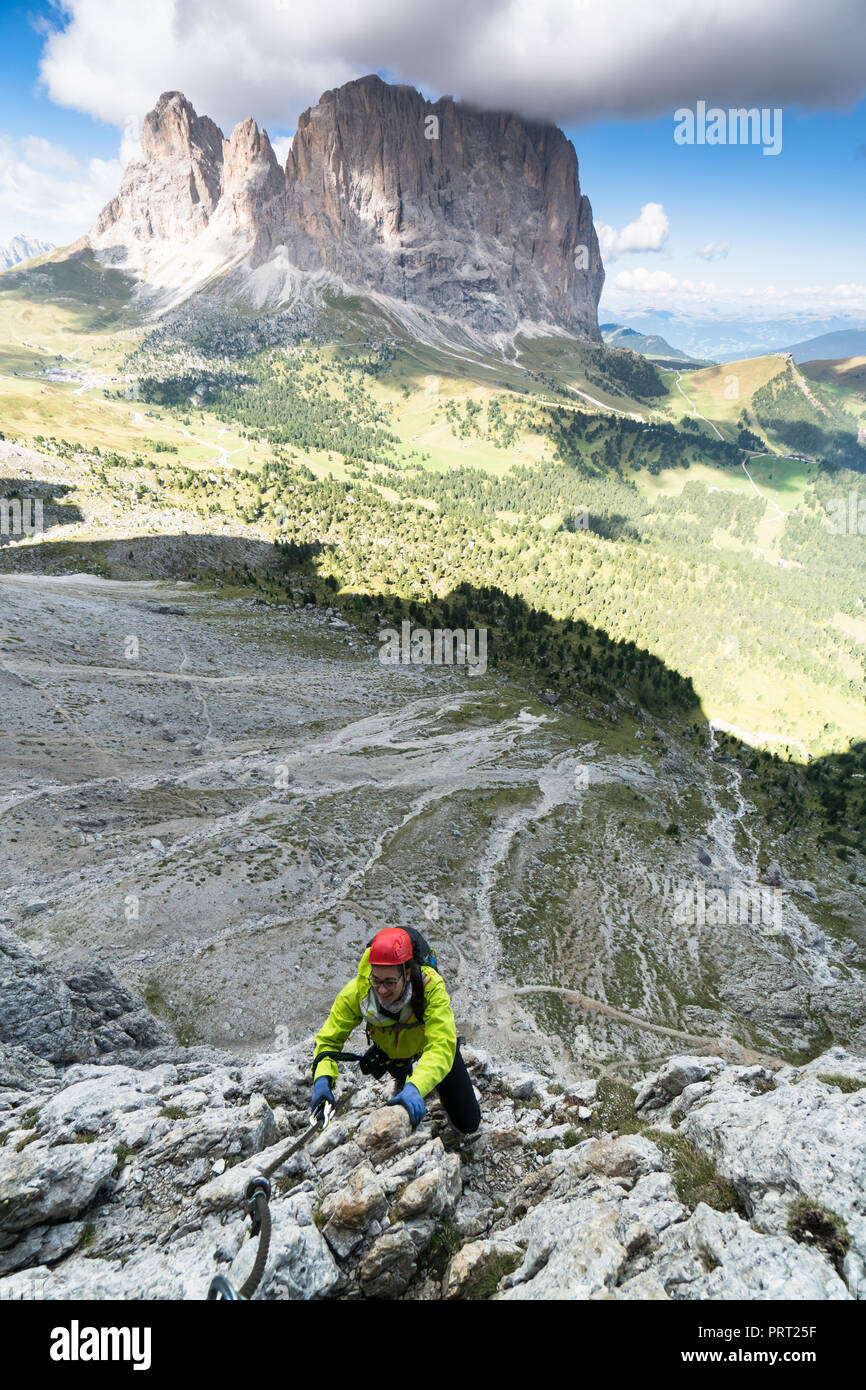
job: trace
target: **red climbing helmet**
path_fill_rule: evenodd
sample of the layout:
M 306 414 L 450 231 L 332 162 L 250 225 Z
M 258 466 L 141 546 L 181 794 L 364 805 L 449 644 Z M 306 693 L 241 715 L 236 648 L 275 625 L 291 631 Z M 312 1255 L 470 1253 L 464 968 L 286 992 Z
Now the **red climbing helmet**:
M 387 928 L 380 931 L 374 938 L 370 946 L 369 960 L 371 965 L 390 965 L 403 964 L 411 960 L 413 953 L 411 938 L 405 930 L 398 928 Z

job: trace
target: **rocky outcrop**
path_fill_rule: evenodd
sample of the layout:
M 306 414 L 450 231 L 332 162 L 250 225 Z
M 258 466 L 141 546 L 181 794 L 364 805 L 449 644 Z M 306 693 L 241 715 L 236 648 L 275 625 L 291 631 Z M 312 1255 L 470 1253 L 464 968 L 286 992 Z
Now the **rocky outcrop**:
M 285 180 L 266 132 L 259 129 L 251 117 L 234 129 L 229 140 L 223 142 L 222 198 L 230 225 L 241 233 L 250 227 L 259 239 L 267 225 L 263 212 L 273 200 L 284 192 Z
M 42 963 L 9 931 L 0 927 L 0 1046 L 8 1068 L 16 1065 L 23 1083 L 31 1076 L 36 1083 L 45 1076 L 45 1070 L 33 1065 L 33 1056 L 60 1063 L 106 1054 L 155 1047 L 172 1042 L 170 1032 L 152 1016 L 141 998 L 125 987 L 110 968 L 97 962 L 82 963 L 65 976 Z M 0 1071 L 0 1089 L 4 1085 Z
M 525 320 L 600 341 L 596 311 L 604 275 L 589 202 L 581 193 L 575 149 L 558 128 L 505 113 L 481 112 L 445 97 L 431 104 L 411 87 L 394 87 L 372 75 L 323 94 L 316 106 L 302 113 L 284 171 L 280 169 L 267 135 L 251 118 L 237 126 L 227 141 L 209 117 L 199 117 L 182 92 L 165 92 L 143 124 L 140 159 L 127 166 L 119 193 L 101 212 L 88 237 L 101 258 L 131 271 L 147 284 L 182 298 L 233 266 L 232 292 L 246 287 L 257 301 L 279 303 L 304 279 L 384 295 L 392 304 L 413 306 L 485 334 L 512 332 Z
M 712 1159 L 721 1174 L 733 1182 L 754 1228 L 783 1236 L 790 1225 L 792 1199 L 798 1202 L 809 1234 L 809 1209 L 813 1210 L 811 1239 L 821 1239 L 820 1211 L 832 1212 L 846 1230 L 845 1254 L 839 1254 L 846 1279 L 866 1296 L 866 1207 L 862 1129 L 866 1121 L 866 1060 L 836 1047 L 800 1070 L 775 1074 L 759 1067 L 726 1069 L 686 1086 L 668 1109 L 679 1124 L 679 1133 Z
M 500 1063 L 468 1048 L 465 1055 L 482 1105 L 483 1126 L 471 1137 L 456 1134 L 433 1096 L 424 1122 L 414 1133 L 402 1108 L 386 1106 L 386 1086 L 346 1070 L 340 1109 L 327 1128 L 288 1158 L 285 1152 L 308 1127 L 310 1041 L 253 1059 L 164 1042 L 165 1032 L 106 970 L 82 966 L 63 980 L 6 933 L 0 1023 L 19 1040 L 0 1045 L 0 1298 L 202 1298 L 218 1272 L 239 1288 L 251 1272 L 258 1242 L 248 1237 L 244 1197 L 249 1179 L 273 1167 L 270 1252 L 256 1297 L 267 1299 L 821 1299 L 866 1298 L 866 1205 L 863 1176 L 866 1141 L 866 1060 L 837 1047 L 804 1067 L 733 1066 L 716 1057 L 675 1056 L 636 1090 L 605 1078 L 564 1087 L 526 1066 Z M 120 1041 L 117 1027 L 128 1045 L 95 1061 L 65 1063 L 82 1039 Z M 25 1001 L 34 1009 L 29 1046 L 21 1012 Z
M 127 164 L 118 195 L 104 207 L 87 237 L 101 260 L 137 275 L 144 285 L 182 298 L 249 254 L 258 236 L 257 223 L 266 204 L 283 196 L 286 183 L 267 136 L 251 119 L 238 125 L 228 141 L 210 117 L 200 117 L 181 92 L 165 92 L 143 122 L 140 158 Z

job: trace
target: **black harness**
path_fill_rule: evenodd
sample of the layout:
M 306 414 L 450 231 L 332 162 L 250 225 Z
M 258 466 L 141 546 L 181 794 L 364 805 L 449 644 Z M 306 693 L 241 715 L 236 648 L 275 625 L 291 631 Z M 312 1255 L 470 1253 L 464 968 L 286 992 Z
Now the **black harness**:
M 376 1044 L 372 1044 L 364 1054 L 340 1051 L 323 1051 L 315 1055 L 312 1070 L 314 1075 L 319 1061 L 326 1059 L 357 1062 L 361 1073 L 380 1079 L 387 1073 L 396 1080 L 404 1081 L 408 1076 L 416 1059 L 391 1059 Z

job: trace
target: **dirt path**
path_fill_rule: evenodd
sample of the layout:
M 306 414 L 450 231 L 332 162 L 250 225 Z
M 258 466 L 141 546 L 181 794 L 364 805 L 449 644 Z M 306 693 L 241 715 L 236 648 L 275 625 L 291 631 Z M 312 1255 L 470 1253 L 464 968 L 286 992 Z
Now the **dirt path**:
M 606 412 L 632 419 L 643 423 L 646 418 L 638 414 L 625 412 L 604 403 L 586 392 L 579 389 L 573 386 L 568 386 L 571 391 Z
M 716 1052 L 720 1055 L 731 1057 L 738 1063 L 759 1064 L 774 1068 L 786 1065 L 784 1059 L 748 1048 L 733 1039 L 694 1034 L 652 1022 L 563 987 L 548 985 L 514 987 L 497 993 L 497 1002 L 516 996 L 537 993 L 555 994 L 582 1008 L 687 1044 L 702 1053 Z
M 715 424 L 702 415 L 680 385 L 680 381 L 682 373 L 677 372 L 676 383 L 678 390 L 698 419 L 705 421 L 715 433 L 719 439 L 725 442 L 724 437 Z
M 791 364 L 792 374 L 796 383 L 806 398 L 813 407 L 826 417 L 831 418 L 831 413 L 827 407 L 819 400 L 815 396 L 808 385 L 806 380 L 798 370 L 792 360 Z
M 183 438 L 209 450 L 214 449 L 218 451 L 215 457 L 205 460 L 205 464 L 226 466 L 228 459 L 249 448 L 249 441 L 232 450 L 227 450 L 223 445 L 196 436 L 185 428 L 163 420 L 158 420 L 153 423 L 171 431 Z M 101 403 L 115 409 L 121 410 L 125 413 L 130 411 L 130 407 L 122 403 L 106 400 Z M 147 423 L 140 410 L 131 409 L 132 423 L 144 425 Z M 218 432 L 223 435 L 226 431 L 226 427 L 222 426 Z M 80 389 L 90 389 L 91 382 Z
M 181 432 L 184 437 L 208 449 L 215 448 L 219 451 L 219 456 L 205 461 L 212 464 L 225 465 L 228 459 L 249 448 L 248 442 L 231 451 L 227 450 L 220 444 L 215 444 L 194 435 L 184 428 Z M 224 433 L 224 428 L 219 432 Z
M 766 496 L 757 486 L 747 468 L 744 460 L 741 460 L 741 466 L 745 474 L 756 493 L 766 505 L 774 507 L 778 518 L 784 517 L 784 513 L 775 500 Z M 758 455 L 755 457 L 762 457 L 765 455 Z

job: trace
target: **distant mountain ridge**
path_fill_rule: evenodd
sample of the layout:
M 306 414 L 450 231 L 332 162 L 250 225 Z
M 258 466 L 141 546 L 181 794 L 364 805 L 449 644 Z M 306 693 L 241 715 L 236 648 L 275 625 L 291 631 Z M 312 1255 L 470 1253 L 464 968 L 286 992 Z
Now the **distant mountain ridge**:
M 791 345 L 799 345 L 823 335 L 839 332 L 866 330 L 866 320 L 842 314 L 823 316 L 804 311 L 765 318 L 748 316 L 744 313 L 724 312 L 653 309 L 636 299 L 626 306 L 620 297 L 615 307 L 602 301 L 599 319 L 607 326 L 609 321 L 617 326 L 628 326 L 645 336 L 659 336 L 696 360 L 723 362 L 746 359 L 789 350 Z
M 797 363 L 843 359 L 866 355 L 866 330 L 841 330 L 823 334 L 794 344 L 786 349 Z
M 165 92 L 143 122 L 140 158 L 127 166 L 119 192 L 101 212 L 87 238 L 101 261 L 132 273 L 146 286 L 174 304 L 228 271 L 227 291 L 251 300 L 256 307 L 279 307 L 303 291 L 332 287 L 386 297 L 388 302 L 445 316 L 483 334 L 512 333 L 522 324 L 539 325 L 598 342 L 597 304 L 605 277 L 588 199 L 581 194 L 575 149 L 558 128 L 505 113 L 481 112 L 445 97 L 431 104 L 410 86 L 391 86 L 371 75 L 324 94 L 316 106 L 301 115 L 285 169 L 280 168 L 266 132 L 248 118 L 226 139 L 210 117 L 198 115 L 182 92 Z
M 32 238 L 21 235 L 15 235 L 0 246 L 0 272 L 10 269 L 31 259 L 48 254 L 55 249 L 53 244 L 36 238 Z
M 707 359 L 698 358 L 670 345 L 664 338 L 657 334 L 645 335 L 625 326 L 614 323 L 606 323 L 599 326 L 603 341 L 610 346 L 627 348 L 651 359 L 665 361 L 681 361 L 685 364 L 709 365 Z

